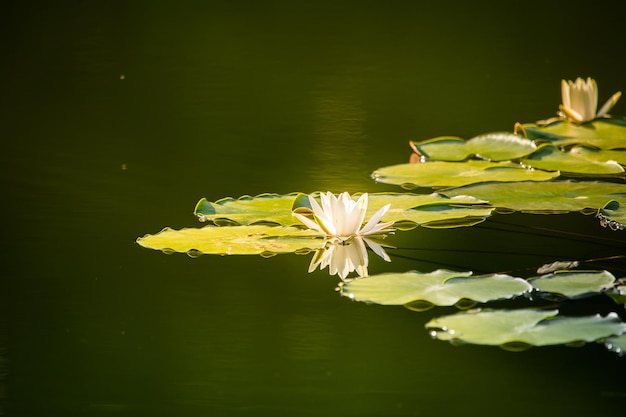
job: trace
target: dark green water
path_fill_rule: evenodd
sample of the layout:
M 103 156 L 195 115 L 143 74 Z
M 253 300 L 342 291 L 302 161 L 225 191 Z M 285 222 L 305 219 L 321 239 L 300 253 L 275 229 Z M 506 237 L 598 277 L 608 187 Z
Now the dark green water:
M 585 1 L 562 7 L 515 2 L 486 8 L 475 3 L 349 2 L 113 2 L 19 3 L 1 6 L 0 123 L 4 230 L 0 314 L 0 415 L 21 416 L 314 416 L 499 416 L 622 415 L 626 398 L 625 361 L 601 346 L 535 348 L 519 354 L 481 346 L 456 347 L 430 338 L 422 326 L 432 317 L 454 309 L 415 313 L 402 308 L 353 303 L 334 292 L 338 279 L 325 271 L 307 274 L 309 256 L 283 255 L 270 258 L 167 255 L 138 247 L 134 239 L 165 227 L 197 227 L 192 211 L 197 200 L 267 192 L 318 191 L 398 191 L 375 183 L 368 176 L 376 168 L 408 160 L 408 141 L 443 135 L 471 136 L 553 116 L 560 101 L 559 80 L 591 75 L 599 82 L 601 102 L 616 90 L 625 90 L 622 18 L 610 5 L 589 9 Z M 391 265 L 372 259 L 370 272 L 428 270 L 450 265 L 479 272 L 525 270 L 559 258 L 584 259 L 623 254 L 625 235 L 601 229 L 593 217 L 574 215 L 533 218 L 530 224 L 614 240 L 607 244 L 559 233 L 555 239 L 483 228 L 456 230 L 419 230 L 396 237 L 398 246 L 422 249 L 402 252 L 418 260 L 395 257 Z M 623 261 L 592 265 L 611 269 L 617 277 L 626 274 Z M 529 225 L 527 217 L 517 215 L 493 220 Z M 598 299 L 595 312 L 606 312 L 612 305 Z M 626 114 L 623 101 L 612 114 Z

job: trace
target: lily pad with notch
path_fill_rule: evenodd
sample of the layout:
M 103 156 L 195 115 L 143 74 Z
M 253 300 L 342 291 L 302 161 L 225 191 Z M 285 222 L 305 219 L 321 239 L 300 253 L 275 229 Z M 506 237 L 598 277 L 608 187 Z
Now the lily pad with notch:
M 412 146 L 420 152 L 420 154 L 430 160 L 445 161 L 462 161 L 474 156 L 484 160 L 495 161 L 502 161 L 518 159 L 530 154 L 535 151 L 536 146 L 533 141 L 508 132 L 498 132 L 481 135 L 467 140 L 456 137 L 439 137 L 419 142 L 411 142 Z
M 360 301 L 385 305 L 408 305 L 418 301 L 440 306 L 451 306 L 462 300 L 470 300 L 483 303 L 496 300 L 507 299 L 522 295 L 530 291 L 533 287 L 523 279 L 501 274 L 497 274 L 481 276 L 472 276 L 472 272 L 458 272 L 442 269 L 427 273 L 423 273 L 415 271 L 400 273 L 387 273 L 374 275 L 342 284 L 341 295 Z
M 235 255 L 265 255 L 305 251 L 323 248 L 326 241 L 317 232 L 293 227 L 258 225 L 225 227 L 207 226 L 200 228 L 187 228 L 178 230 L 166 228 L 155 234 L 148 234 L 137 239 L 137 243 L 144 247 L 170 253 L 176 252 L 189 254 L 193 256 L 204 254 Z
M 574 271 L 568 270 L 562 270 L 535 277 L 529 278 L 528 281 L 534 288 L 550 298 L 549 294 L 557 294 L 572 299 L 582 298 L 599 294 L 614 286 L 615 278 L 610 272 L 604 270 L 600 271 L 588 271 L 578 270 Z
M 554 345 L 596 341 L 611 336 L 620 335 L 626 331 L 626 323 L 622 322 L 616 314 L 612 312 L 605 316 L 598 315 L 578 317 L 568 317 L 558 316 L 558 310 L 520 309 L 516 310 L 491 310 L 462 312 L 432 319 L 425 326 L 436 339 L 458 343 L 500 346 L 506 349 L 520 350 L 524 347 Z
M 510 162 L 492 162 L 476 160 L 461 162 L 448 162 L 438 161 L 419 163 L 394 165 L 380 168 L 372 173 L 372 177 L 378 182 L 388 184 L 399 185 L 407 189 L 412 189 L 420 187 L 432 187 L 436 188 L 455 187 L 478 183 L 491 182 L 540 181 L 546 181 L 560 176 L 559 172 L 551 172 L 534 169 L 527 169 L 517 164 Z

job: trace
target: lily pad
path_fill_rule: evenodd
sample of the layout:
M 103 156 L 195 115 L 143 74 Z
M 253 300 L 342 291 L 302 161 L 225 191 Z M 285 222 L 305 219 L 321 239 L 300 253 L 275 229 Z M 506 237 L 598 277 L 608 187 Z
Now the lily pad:
M 545 181 L 558 177 L 560 173 L 528 169 L 511 162 L 492 162 L 471 160 L 464 162 L 448 162 L 436 161 L 432 162 L 394 165 L 381 168 L 372 173 L 372 177 L 378 182 L 389 184 L 400 185 L 407 189 L 422 187 L 453 187 L 484 182 Z
M 569 153 L 595 162 L 604 163 L 611 161 L 613 161 L 621 165 L 626 165 L 626 149 L 612 150 L 605 150 L 592 147 L 579 145 L 570 148 Z
M 495 207 L 524 212 L 547 213 L 578 211 L 586 209 L 598 209 L 605 206 L 611 199 L 626 205 L 626 185 L 606 182 L 591 182 L 559 181 L 557 182 L 534 182 L 494 183 L 478 184 L 444 190 L 440 192 L 451 197 L 458 195 L 470 195 L 482 200 L 486 200 Z
M 485 202 L 470 196 L 458 196 L 451 198 L 435 193 L 424 195 L 405 193 L 375 193 L 369 195 L 366 218 L 371 217 L 374 213 L 387 204 L 392 205 L 381 221 L 407 222 L 428 227 L 457 227 L 463 225 L 472 225 L 480 222 L 492 214 L 493 207 L 487 206 Z M 245 196 L 238 199 L 226 198 L 212 203 L 202 198 L 196 205 L 194 212 L 201 220 L 208 221 L 218 225 L 249 225 L 263 223 L 275 223 L 287 226 L 300 226 L 301 222 L 292 215 L 292 211 L 306 212 L 311 210 L 305 194 L 294 193 L 286 195 L 264 194 L 255 197 Z M 358 198 L 359 194 L 355 194 L 353 198 Z
M 579 317 L 557 317 L 558 310 L 551 310 L 522 309 L 518 310 L 500 310 L 463 312 L 433 319 L 424 326 L 431 331 L 431 335 L 441 340 L 483 345 L 507 346 L 523 344 L 533 346 L 541 346 L 563 344 L 578 342 L 591 342 L 611 336 L 622 334 L 626 330 L 626 326 L 615 313 L 610 313 L 605 317 L 598 315 Z
M 609 271 L 558 271 L 548 274 L 531 278 L 527 281 L 535 288 L 542 292 L 559 294 L 568 298 L 575 299 L 598 294 L 613 286 L 615 282 L 615 278 Z
M 587 144 L 602 149 L 617 149 L 626 147 L 626 120 L 618 118 L 600 119 L 580 125 L 561 121 L 542 126 L 534 124 L 524 124 L 523 127 L 529 139 L 550 141 L 554 145 L 560 147 L 568 146 L 576 144 Z
M 617 201 L 611 200 L 603 207 L 598 211 L 597 217 L 599 217 L 602 225 L 606 227 L 609 227 L 614 230 L 622 230 L 626 224 L 626 203 L 621 203 Z
M 386 305 L 405 305 L 419 300 L 441 306 L 448 306 L 453 305 L 463 299 L 467 299 L 483 303 L 499 299 L 505 299 L 520 295 L 533 289 L 525 280 L 501 274 L 473 277 L 471 272 L 456 272 L 442 269 L 427 273 L 414 272 L 398 273 L 388 273 L 371 276 L 346 283 L 342 286 L 341 294 L 355 300 Z
M 589 175 L 609 175 L 622 174 L 625 169 L 618 163 L 611 160 L 601 161 L 589 158 L 594 154 L 589 151 L 585 151 L 580 146 L 573 151 L 564 152 L 558 149 L 553 145 L 549 144 L 544 144 L 537 149 L 534 153 L 523 160 L 523 163 L 534 168 L 551 171 L 560 171 L 563 173 L 569 173 Z
M 214 202 L 210 202 L 203 198 L 195 205 L 194 214 L 202 221 L 209 221 L 219 225 L 224 222 L 241 225 L 248 225 L 261 222 L 266 223 L 274 223 L 282 225 L 293 225 L 301 223 L 292 216 L 292 206 L 299 193 L 285 194 L 287 195 L 269 194 L 262 194 L 255 197 L 245 196 L 235 199 L 230 197 L 221 199 Z
M 503 161 L 521 158 L 533 152 L 536 148 L 535 143 L 529 139 L 523 138 L 511 133 L 501 132 L 503 133 L 492 133 L 478 136 L 468 140 L 467 141 L 457 137 L 440 137 L 420 142 L 412 142 L 413 146 L 425 157 L 431 160 L 444 161 L 462 161 L 474 155 L 487 160 L 496 161 Z
M 203 254 L 238 255 L 286 253 L 300 251 L 307 249 L 318 249 L 324 247 L 325 241 L 317 232 L 292 227 L 257 225 L 251 226 L 240 226 L 224 227 L 206 226 L 202 228 L 188 228 L 177 230 L 166 228 L 156 234 L 143 236 L 137 239 L 137 243 L 144 247 L 169 253 L 174 252 L 187 253 L 193 256 Z

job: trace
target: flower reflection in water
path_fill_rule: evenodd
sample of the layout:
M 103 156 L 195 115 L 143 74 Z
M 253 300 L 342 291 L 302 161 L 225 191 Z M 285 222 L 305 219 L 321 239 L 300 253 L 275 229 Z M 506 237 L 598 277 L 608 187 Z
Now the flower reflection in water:
M 350 273 L 356 271 L 359 277 L 363 277 L 368 275 L 368 267 L 369 261 L 367 247 L 386 261 L 390 263 L 390 259 L 382 245 L 370 239 L 362 237 L 355 237 L 348 240 L 328 240 L 324 248 L 317 250 L 311 261 L 308 272 L 312 272 L 319 266 L 320 271 L 328 266 L 330 275 L 338 275 L 344 281 Z

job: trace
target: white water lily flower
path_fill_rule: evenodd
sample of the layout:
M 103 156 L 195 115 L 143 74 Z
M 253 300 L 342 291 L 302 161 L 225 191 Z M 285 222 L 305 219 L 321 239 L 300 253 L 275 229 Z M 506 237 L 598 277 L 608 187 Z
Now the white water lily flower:
M 355 203 L 347 192 L 341 193 L 338 198 L 330 192 L 320 194 L 321 205 L 310 195 L 309 201 L 313 210 L 314 221 L 299 213 L 293 213 L 301 222 L 311 229 L 317 230 L 327 237 L 337 238 L 342 241 L 355 237 L 393 231 L 390 226 L 394 223 L 392 222 L 378 223 L 389 208 L 389 204 L 377 211 L 365 225 L 361 227 L 365 218 L 368 204 L 368 194 L 364 192 Z
M 581 78 L 577 78 L 575 82 L 563 80 L 561 84 L 562 94 L 562 103 L 559 107 L 559 117 L 574 123 L 584 123 L 602 117 L 608 116 L 608 113 L 620 98 L 621 92 L 616 93 L 604 104 L 600 110 L 596 112 L 598 101 L 598 90 L 596 82 L 592 78 L 588 77 L 586 81 Z
M 317 250 L 311 261 L 308 272 L 311 273 L 319 266 L 320 271 L 327 267 L 330 275 L 338 275 L 343 281 L 352 272 L 356 271 L 359 276 L 363 277 L 368 275 L 368 268 L 369 260 L 366 245 L 370 247 L 375 253 L 386 261 L 390 263 L 390 258 L 381 245 L 367 238 L 356 237 L 351 240 L 346 242 L 330 242 L 322 249 Z

